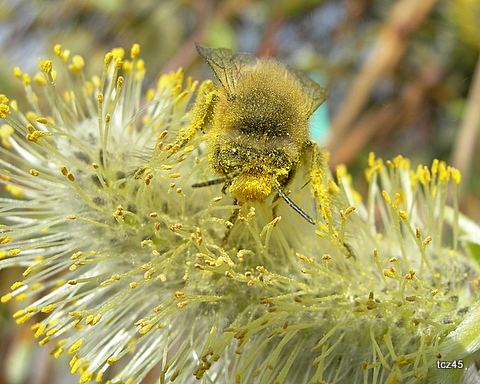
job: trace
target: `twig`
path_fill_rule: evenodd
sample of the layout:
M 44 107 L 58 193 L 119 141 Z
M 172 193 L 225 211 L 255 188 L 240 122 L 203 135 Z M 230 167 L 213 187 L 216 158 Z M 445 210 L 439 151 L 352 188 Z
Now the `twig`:
M 410 35 L 416 30 L 438 0 L 398 0 L 392 8 L 389 18 L 385 23 L 372 50 L 371 54 L 349 90 L 347 98 L 334 119 L 332 125 L 332 140 L 329 146 L 332 152 L 348 131 L 351 125 L 367 102 L 372 89 L 378 79 L 391 71 L 398 63 L 407 48 Z
M 474 73 L 465 111 L 465 117 L 462 124 L 459 129 L 459 133 L 457 136 L 452 153 L 452 157 L 451 164 L 459 170 L 466 179 L 468 176 L 477 143 L 477 138 L 480 127 L 480 56 L 479 56 Z

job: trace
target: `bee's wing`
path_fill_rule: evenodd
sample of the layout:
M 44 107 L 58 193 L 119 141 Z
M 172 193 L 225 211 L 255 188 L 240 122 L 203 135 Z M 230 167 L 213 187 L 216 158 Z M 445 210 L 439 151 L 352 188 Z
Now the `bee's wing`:
M 233 53 L 233 50 L 222 48 L 210 48 L 196 44 L 197 51 L 203 58 L 211 68 L 215 76 L 229 95 L 233 93 L 242 67 L 256 60 L 255 56 L 247 53 Z
M 288 65 L 286 66 L 291 72 L 295 74 L 302 85 L 304 89 L 305 94 L 308 96 L 311 101 L 311 114 L 328 98 L 328 91 L 322 87 L 305 74 L 301 72 L 297 71 Z

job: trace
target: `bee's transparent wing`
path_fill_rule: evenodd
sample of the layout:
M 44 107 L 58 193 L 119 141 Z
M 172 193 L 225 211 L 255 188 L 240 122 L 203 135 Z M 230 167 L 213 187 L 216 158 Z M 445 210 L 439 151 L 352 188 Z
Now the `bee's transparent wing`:
M 305 74 L 294 69 L 287 64 L 287 68 L 296 75 L 303 87 L 304 91 L 311 101 L 311 114 L 328 98 L 328 91 L 322 87 Z
M 222 48 L 210 48 L 196 44 L 197 51 L 203 58 L 211 68 L 215 76 L 229 95 L 234 92 L 241 68 L 247 64 L 256 61 L 255 56 L 247 53 L 233 53 L 233 50 Z

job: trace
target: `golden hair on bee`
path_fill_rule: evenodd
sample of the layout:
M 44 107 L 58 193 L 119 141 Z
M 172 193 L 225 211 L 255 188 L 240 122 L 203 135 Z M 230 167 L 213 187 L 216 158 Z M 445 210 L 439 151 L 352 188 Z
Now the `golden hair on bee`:
M 195 104 L 191 131 L 185 135 L 185 141 L 199 129 L 209 128 L 206 135 L 209 162 L 212 170 L 221 177 L 215 179 L 194 184 L 195 188 L 222 183 L 236 201 L 248 202 L 263 201 L 275 191 L 296 211 L 309 222 L 315 224 L 314 220 L 292 201 L 284 191 L 294 177 L 302 158 L 309 155 L 311 164 L 310 177 L 315 191 L 323 174 L 323 166 L 321 150 L 309 137 L 308 128 L 308 119 L 327 97 L 327 92 L 319 85 L 305 75 L 294 70 L 286 64 L 271 58 L 259 58 L 247 53 L 235 53 L 229 49 L 219 48 L 209 48 L 197 44 L 197 50 L 210 67 L 218 81 L 218 85 L 208 82 L 201 88 Z

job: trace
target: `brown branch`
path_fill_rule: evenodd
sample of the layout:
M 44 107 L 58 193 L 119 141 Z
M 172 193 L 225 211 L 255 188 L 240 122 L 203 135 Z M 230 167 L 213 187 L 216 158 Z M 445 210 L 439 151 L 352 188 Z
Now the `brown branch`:
M 478 132 L 480 128 L 480 56 L 479 56 L 474 73 L 465 111 L 465 117 L 462 124 L 459 129 L 459 133 L 455 142 L 453 150 L 451 164 L 455 167 L 460 170 L 464 178 L 468 177 L 478 138 Z
M 389 17 L 382 28 L 369 58 L 352 84 L 345 101 L 332 122 L 332 140 L 329 148 L 333 151 L 367 102 L 372 89 L 378 79 L 393 70 L 403 55 L 408 45 L 409 37 L 420 25 L 438 0 L 398 0 L 392 9 Z
M 400 126 L 409 124 L 418 114 L 424 104 L 425 100 L 429 93 L 441 80 L 444 73 L 442 68 L 431 64 L 428 69 L 412 80 L 404 88 L 398 98 L 381 106 L 375 105 L 365 112 L 352 129 L 339 140 L 335 150 L 332 152 L 330 162 L 331 166 L 342 164 L 349 164 L 355 159 L 360 151 L 376 136 L 381 132 L 384 137 Z

